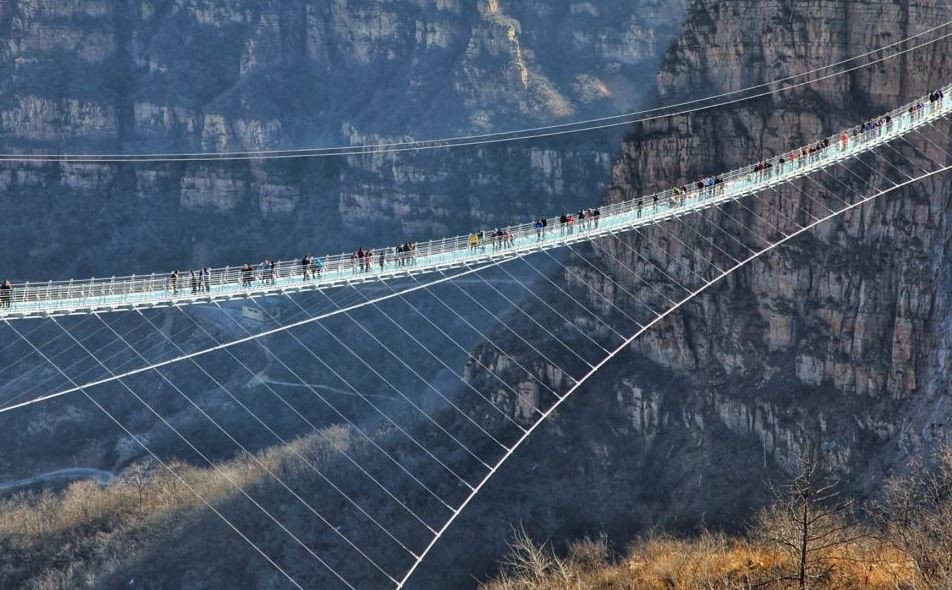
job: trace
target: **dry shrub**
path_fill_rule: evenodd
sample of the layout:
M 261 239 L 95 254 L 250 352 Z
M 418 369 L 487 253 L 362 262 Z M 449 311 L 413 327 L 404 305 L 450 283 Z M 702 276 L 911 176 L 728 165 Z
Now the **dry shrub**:
M 606 566 L 611 560 L 611 552 L 608 541 L 607 536 L 603 534 L 594 539 L 586 537 L 581 540 L 574 543 L 569 547 L 568 554 L 568 561 L 572 568 L 577 571 L 596 571 Z
M 932 590 L 947 590 L 952 587 L 952 445 L 939 450 L 936 458 L 937 466 L 931 472 L 916 464 L 912 465 L 907 475 L 890 480 L 887 484 L 884 500 L 873 509 L 873 516 L 879 525 L 883 541 L 912 562 L 917 573 L 918 581 L 915 587 Z
M 720 534 L 706 533 L 693 540 L 680 540 L 665 536 L 653 536 L 639 542 L 630 549 L 630 557 L 626 560 L 628 580 L 633 588 L 639 588 L 665 590 L 675 588 L 720 588 L 729 589 L 750 587 L 753 581 L 761 578 L 765 572 L 773 571 L 778 565 L 780 557 L 775 553 L 761 550 L 740 539 L 730 539 Z
M 577 587 L 573 583 L 575 576 L 568 560 L 560 559 L 552 549 L 549 543 L 536 544 L 524 529 L 519 528 L 514 531 L 513 539 L 509 543 L 510 550 L 502 565 L 501 572 L 497 578 L 485 587 L 491 590 L 532 590 L 538 588 L 557 590 L 566 590 Z
M 246 490 L 268 479 L 270 471 L 284 478 L 311 471 L 303 461 L 316 465 L 331 459 L 335 448 L 347 449 L 352 454 L 360 451 L 361 445 L 355 445 L 348 430 L 334 427 L 315 435 L 296 440 L 285 446 L 270 448 L 252 456 L 246 454 L 219 464 L 217 469 L 201 469 L 177 460 L 166 461 L 167 467 L 152 463 L 135 464 L 127 468 L 109 485 L 103 486 L 91 481 L 76 481 L 59 494 L 50 491 L 20 492 L 0 501 L 0 542 L 7 543 L 10 550 L 0 552 L 0 586 L 5 587 L 6 576 L 12 573 L 30 578 L 17 586 L 48 590 L 86 585 L 91 576 L 107 573 L 131 558 L 136 549 L 136 539 L 162 538 L 164 531 L 188 521 L 190 515 L 207 509 L 199 494 L 214 506 L 239 494 L 236 485 Z M 18 553 L 31 555 L 31 563 L 25 564 L 14 556 Z M 83 568 L 89 560 L 95 561 L 96 569 Z M 68 554 L 70 566 L 63 566 L 63 557 Z
M 482 587 L 486 590 L 751 590 L 762 588 L 777 590 L 796 587 L 796 581 L 778 580 L 777 573 L 794 565 L 788 556 L 769 547 L 761 546 L 744 538 L 706 532 L 696 538 L 678 539 L 663 535 L 651 535 L 631 545 L 627 557 L 615 563 L 606 558 L 597 566 L 599 552 L 602 541 L 586 540 L 571 546 L 564 561 L 555 556 L 547 544 L 536 545 L 524 534 L 517 535 L 500 575 Z M 915 588 L 915 570 L 903 554 L 872 540 L 837 547 L 837 567 L 819 588 L 826 590 L 891 590 Z M 571 555 L 592 556 L 576 561 Z

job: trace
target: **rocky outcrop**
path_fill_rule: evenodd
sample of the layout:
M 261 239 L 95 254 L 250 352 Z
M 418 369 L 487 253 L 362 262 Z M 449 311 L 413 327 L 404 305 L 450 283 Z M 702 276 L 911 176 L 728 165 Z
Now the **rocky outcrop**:
M 624 541 L 645 527 L 741 526 L 762 498 L 764 479 L 788 471 L 805 449 L 820 446 L 856 495 L 874 494 L 883 477 L 946 436 L 951 277 L 946 269 L 949 181 L 943 178 L 864 207 L 777 251 L 704 295 L 652 330 L 601 372 L 519 451 L 439 545 L 416 579 L 423 588 L 468 584 L 474 571 L 491 568 L 511 523 L 521 522 L 542 536 L 569 537 L 602 530 Z M 603 114 L 639 97 L 638 72 L 649 66 L 680 11 L 666 2 L 641 2 L 635 17 L 628 2 L 424 1 L 412 3 L 339 0 L 332 2 L 178 2 L 102 3 L 79 14 L 76 3 L 11 2 L 0 6 L 0 25 L 12 40 L 3 47 L 4 95 L 24 98 L 0 104 L 4 142 L 16 150 L 84 145 L 104 149 L 257 149 L 321 143 L 381 141 L 475 130 L 497 130 L 518 121 L 547 122 Z M 888 63 L 752 102 L 634 128 L 613 162 L 607 140 L 581 139 L 502 148 L 476 148 L 453 155 L 358 156 L 315 162 L 117 167 L 100 165 L 6 166 L 0 170 L 2 230 L 30 259 L 10 263 L 24 275 L 36 266 L 62 276 L 261 257 L 283 247 L 300 248 L 318 235 L 329 250 L 371 238 L 420 237 L 535 215 L 609 183 L 608 200 L 618 200 L 738 166 L 839 129 L 947 82 L 952 70 L 947 46 L 939 44 Z M 783 2 L 693 0 L 679 36 L 657 76 L 657 95 L 666 103 L 723 92 L 826 65 L 933 26 L 945 15 L 937 0 L 876 5 L 856 0 Z M 592 311 L 613 322 L 611 302 L 632 311 L 634 299 L 658 299 L 635 275 L 652 271 L 641 257 L 661 262 L 661 270 L 678 280 L 702 271 L 702 261 L 730 255 L 702 245 L 693 255 L 660 229 L 632 237 L 601 262 L 622 288 L 578 262 L 559 281 Z M 517 360 L 483 346 L 476 357 L 507 377 L 508 387 L 472 379 L 523 425 L 546 393 L 515 369 Z M 757 234 L 797 211 L 817 212 L 809 193 L 782 202 L 750 201 Z M 37 437 L 78 421 L 73 411 L 26 422 Z M 562 390 L 568 377 L 536 359 L 531 366 Z M 46 69 L 56 60 L 59 72 L 84 71 L 51 90 Z M 42 43 L 30 30 L 83 28 Z M 593 321 L 572 310 L 572 322 L 597 335 Z M 69 443 L 96 439 L 91 426 Z M 726 223 L 724 213 L 712 213 L 704 223 Z
M 601 115 L 638 104 L 649 75 L 676 31 L 683 3 L 644 0 L 637 12 L 624 0 L 598 3 L 485 0 L 426 0 L 410 3 L 387 0 L 314 0 L 82 2 L 28 0 L 7 2 L 0 9 L 0 68 L 4 73 L 0 87 L 0 142 L 5 152 L 164 152 L 236 151 L 363 144 L 495 131 Z M 39 280 L 85 274 L 120 274 L 209 263 L 234 264 L 266 257 L 295 257 L 304 246 L 317 253 L 467 231 L 480 224 L 502 225 L 597 198 L 609 177 L 608 163 L 619 136 L 610 130 L 581 143 L 554 140 L 527 146 L 491 146 L 460 150 L 268 163 L 224 162 L 195 164 L 85 165 L 81 176 L 70 166 L 45 166 L 23 175 L 21 165 L 3 164 L 0 208 L 20 215 L 0 218 L 0 233 L 24 244 L 35 239 L 18 219 L 44 216 L 44 239 L 57 243 L 71 223 L 88 226 L 87 242 L 70 257 L 45 256 L 39 248 L 29 260 L 18 247 L 4 261 L 0 272 L 13 278 Z M 214 230 L 179 239 L 183 218 L 199 216 Z M 96 212 L 107 206 L 124 224 L 120 229 L 103 227 Z
M 789 387 L 830 394 L 821 414 L 853 416 L 835 429 L 823 415 L 789 421 L 787 443 L 773 449 L 772 457 L 784 464 L 804 451 L 804 445 L 837 440 L 846 472 L 852 477 L 873 479 L 934 444 L 931 413 L 922 406 L 944 405 L 944 326 L 952 310 L 943 292 L 947 203 L 952 190 L 944 177 L 871 204 L 768 257 L 725 286 L 706 295 L 660 330 L 646 334 L 635 349 L 641 356 L 703 389 L 706 379 L 689 378 L 692 372 L 712 372 L 743 382 L 746 392 L 726 390 L 727 397 L 755 394 L 739 408 L 726 411 L 724 423 L 738 435 L 753 434 L 765 441 L 778 439 L 767 421 L 727 419 L 733 413 L 791 418 L 770 400 Z M 844 125 L 912 99 L 948 81 L 952 68 L 947 48 L 941 42 L 877 66 L 776 96 L 761 104 L 705 113 L 641 129 L 616 162 L 612 199 L 655 188 L 651 178 L 688 181 L 715 170 L 734 167 L 782 152 L 790 146 L 831 134 Z M 935 25 L 939 7 L 927 2 L 874 7 L 854 2 L 797 6 L 739 2 L 728 5 L 700 2 L 691 7 L 691 20 L 666 60 L 659 77 L 659 94 L 676 100 L 701 87 L 721 93 L 797 72 L 841 60 Z M 790 194 L 785 216 L 775 210 L 775 201 L 754 200 L 755 233 L 766 235 L 797 211 L 818 208 L 808 192 Z M 947 160 L 940 148 L 924 145 L 938 163 Z M 668 354 L 672 346 L 691 351 L 690 355 Z M 806 17 L 824 10 L 829 21 Z M 743 300 L 745 311 L 725 302 Z M 778 374 L 789 382 L 780 388 L 775 382 Z M 750 35 L 763 35 L 768 41 L 758 44 Z M 737 53 L 737 41 L 750 52 Z M 857 181 L 853 190 L 869 190 Z M 714 223 L 730 223 L 722 214 Z M 662 240 L 658 231 L 648 241 Z M 713 248 L 703 254 L 714 259 Z
M 15 0 L 0 3 L 0 139 L 4 152 L 107 153 L 233 151 L 392 142 L 544 125 L 635 109 L 680 21 L 684 3 L 654 0 L 597 2 L 523 0 L 145 0 L 97 1 Z M 284 161 L 55 165 L 0 163 L 0 279 L 35 280 L 134 273 L 291 257 L 462 233 L 476 226 L 500 226 L 599 199 L 611 176 L 611 159 L 623 131 L 610 130 L 583 136 L 457 150 Z M 0 419 L 6 442 L 0 445 L 0 475 L 11 480 L 74 465 L 113 469 L 136 459 L 142 451 L 84 398 L 72 397 Z M 119 418 L 163 457 L 184 457 L 189 451 L 120 387 L 97 390 Z M 211 438 L 181 395 L 138 382 L 162 414 L 213 457 L 228 457 L 234 449 Z M 20 377 L 0 374 L 0 401 L 66 388 L 65 380 L 41 363 L 22 363 Z M 182 370 L 168 373 L 224 421 L 241 410 L 221 392 L 194 381 Z M 362 390 L 376 388 L 345 350 L 321 352 Z M 205 341 L 183 317 L 156 311 L 154 320 L 187 344 Z M 105 370 L 76 352 L 55 348 L 71 375 L 88 378 Z M 222 338 L 237 338 L 241 332 L 216 310 L 193 310 Z M 232 389 L 255 399 L 262 386 L 241 372 L 219 366 Z M 538 392 L 529 383 L 513 384 L 521 397 L 512 407 L 527 424 Z M 241 426 L 241 441 L 251 449 L 275 444 L 274 440 Z M 27 351 L 4 340 L 0 363 L 6 369 Z M 117 345 L 102 332 L 86 332 L 65 318 L 95 348 Z M 265 420 L 289 424 L 277 404 L 254 408 Z M 142 350 L 173 352 L 157 333 L 140 340 Z M 381 351 L 366 338 L 353 344 L 361 358 L 375 358 Z M 315 403 L 307 415 L 322 427 L 334 418 Z M 359 422 L 370 411 L 343 398 L 345 412 Z M 292 364 L 311 367 L 298 350 L 276 350 Z M 270 359 L 251 353 L 247 362 L 264 375 Z M 46 341 L 59 330 L 49 321 L 33 335 Z M 106 318 L 123 331 L 132 316 Z M 164 570 L 164 560 L 140 556 Z M 227 562 L 242 551 L 221 551 Z M 488 320 L 476 320 L 479 330 L 489 330 Z
M 844 492 L 863 498 L 876 494 L 887 475 L 901 470 L 948 438 L 948 328 L 952 312 L 947 240 L 952 179 L 942 177 L 895 193 L 826 224 L 737 273 L 644 334 L 627 352 L 605 367 L 501 473 L 495 486 L 460 524 L 467 537 L 498 534 L 511 521 L 525 522 L 541 538 L 606 531 L 625 541 L 644 528 L 742 527 L 764 497 L 766 480 L 789 473 L 803 454 L 818 448 L 844 480 Z M 952 62 L 946 41 L 874 67 L 738 105 L 645 124 L 631 131 L 614 163 L 608 201 L 617 201 L 741 166 L 826 135 L 924 94 L 952 79 Z M 682 32 L 661 66 L 657 94 L 667 103 L 734 90 L 837 62 L 939 24 L 944 13 L 939 2 L 919 2 L 879 5 L 851 1 L 798 3 L 692 1 Z M 604 302 L 634 313 L 636 300 L 664 304 L 639 277 L 665 282 L 664 274 L 687 285 L 714 274 L 706 259 L 723 266 L 745 246 L 722 237 L 719 250 L 694 235 L 742 216 L 755 232 L 741 238 L 749 245 L 790 226 L 790 220 L 822 211 L 816 189 L 785 191 L 783 199 L 751 199 L 746 207 L 710 212 L 704 218 L 626 236 L 626 246 L 606 244 L 613 256 L 592 254 L 621 286 L 615 287 L 580 261 L 560 277 L 586 305 L 617 325 L 630 325 Z M 844 172 L 843 196 L 869 187 Z M 949 163 L 941 148 L 921 144 L 928 156 Z M 564 308 L 572 323 L 586 320 L 577 308 Z M 915 162 L 926 163 L 912 148 L 900 149 Z M 435 564 L 462 548 L 444 547 Z M 569 343 L 579 351 L 589 345 L 577 337 Z M 519 507 L 500 515 L 500 507 L 514 501 Z M 521 395 L 510 408 L 520 417 Z M 693 251 L 672 237 L 680 232 Z

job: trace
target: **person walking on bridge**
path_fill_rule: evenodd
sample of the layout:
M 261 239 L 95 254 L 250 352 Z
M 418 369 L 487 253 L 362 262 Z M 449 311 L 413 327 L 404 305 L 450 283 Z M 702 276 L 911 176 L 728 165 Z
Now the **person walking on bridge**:
M 315 278 L 320 278 L 320 274 L 323 269 L 323 260 L 319 257 L 309 256 L 312 276 Z
M 13 292 L 13 287 L 11 282 L 9 279 L 5 279 L 1 285 L 0 283 L 0 307 L 10 308 L 12 306 Z
M 179 271 L 175 270 L 170 274 L 169 281 L 169 290 L 172 290 L 173 295 L 177 294 L 178 287 Z
M 246 263 L 242 266 L 241 273 L 241 282 L 244 287 L 249 287 L 253 284 L 254 280 L 254 269 L 250 263 Z
M 260 274 L 263 284 L 271 285 L 274 284 L 274 271 L 275 265 L 271 259 L 266 258 L 260 265 L 261 270 Z

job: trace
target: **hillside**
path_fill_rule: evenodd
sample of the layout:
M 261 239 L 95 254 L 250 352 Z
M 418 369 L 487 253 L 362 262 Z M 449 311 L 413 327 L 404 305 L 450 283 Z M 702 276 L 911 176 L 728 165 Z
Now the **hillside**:
M 673 315 L 607 366 L 538 431 L 473 502 L 414 576 L 416 588 L 474 587 L 482 579 L 489 589 L 559 587 L 547 577 L 522 583 L 499 565 L 509 531 L 522 525 L 532 539 L 548 539 L 591 587 L 694 587 L 711 579 L 676 577 L 699 559 L 740 586 L 791 566 L 749 528 L 772 499 L 769 482 L 785 481 L 816 448 L 844 493 L 865 508 L 883 502 L 886 480 L 927 472 L 923 459 L 947 441 L 952 276 L 948 268 L 951 180 L 943 176 L 851 212 L 742 270 Z M 665 2 L 344 1 L 226 2 L 59 3 L 51 1 L 0 4 L 0 29 L 4 35 L 0 139 L 11 149 L 237 150 L 478 132 L 602 115 L 648 98 L 663 104 L 730 91 L 827 65 L 933 27 L 948 18 L 942 2 L 690 0 L 685 7 Z M 769 157 L 922 95 L 952 78 L 949 42 L 796 90 L 602 134 L 448 153 L 273 164 L 123 166 L 119 165 L 0 166 L 0 229 L 18 248 L 7 269 L 18 277 L 37 279 L 294 256 L 308 243 L 330 250 L 409 237 L 416 239 L 533 217 L 578 203 L 614 202 Z M 282 589 L 287 584 L 220 521 L 78 395 L 17 416 L 0 416 L 0 473 L 12 481 L 71 466 L 103 469 L 117 476 L 112 486 L 73 483 L 63 491 L 6 497 L 1 582 L 40 589 L 137 587 L 198 589 L 241 586 Z M 276 469 L 313 503 L 342 520 L 354 515 L 317 477 L 290 457 L 299 452 L 337 476 L 349 494 L 375 507 L 382 497 L 331 451 L 364 449 L 336 417 L 312 400 L 300 406 L 321 430 L 312 434 L 263 392 L 288 372 L 275 359 L 282 356 L 320 388 L 336 386 L 327 369 L 338 366 L 361 391 L 385 393 L 370 373 L 382 365 L 360 328 L 338 317 L 325 327 L 356 348 L 350 357 L 317 329 L 304 338 L 327 363 L 322 368 L 289 339 L 273 338 L 273 354 L 246 354 L 250 376 L 222 357 L 210 369 L 294 443 L 280 446 L 184 362 L 164 372 L 188 392 L 176 397 L 151 374 L 132 381 L 165 415 L 294 528 L 296 545 L 262 515 L 114 383 L 97 393 L 180 474 L 315 588 L 329 583 L 301 547 L 320 547 L 333 566 L 372 587 L 382 576 L 345 555 L 333 527 L 313 527 L 314 515 L 262 473 Z M 624 248 L 598 260 L 625 292 L 585 275 L 578 257 L 568 257 L 568 269 L 543 268 L 610 324 L 605 299 L 623 309 L 649 289 L 632 271 L 653 276 L 641 253 L 673 277 L 706 273 L 700 261 L 742 255 L 739 250 L 683 252 L 669 238 L 683 227 L 661 226 L 623 237 Z M 449 361 L 464 367 L 467 349 L 492 368 L 531 360 L 543 376 L 559 372 L 538 359 L 502 354 L 492 344 L 513 339 L 488 313 L 471 332 L 459 329 Z M 874 543 L 853 545 L 844 559 L 893 564 L 875 583 L 920 585 L 910 549 Z M 345 391 L 340 406 L 412 469 L 439 471 Z M 175 353 L 160 335 L 176 333 L 190 350 L 210 341 L 182 316 L 156 310 L 157 325 L 143 343 L 159 358 Z M 191 310 L 223 340 L 242 334 L 240 305 Z M 442 370 L 432 362 L 396 384 L 425 400 Z M 190 406 L 190 400 L 235 430 L 255 455 L 239 453 Z M 0 398 L 9 399 L 55 375 L 45 367 L 21 381 L 0 382 Z M 518 379 L 510 392 L 475 383 L 519 418 Z M 777 221 L 779 207 L 764 199 L 746 218 Z M 866 535 L 877 521 L 858 510 L 847 524 Z M 739 209 L 711 210 L 702 223 L 723 224 Z M 857 588 L 860 570 L 843 567 L 841 588 Z M 378 560 L 394 569 L 408 558 L 384 550 Z M 106 348 L 116 342 L 91 329 L 85 341 Z M 783 204 L 810 211 L 809 190 Z M 546 317 L 539 303 L 521 299 L 528 316 Z M 141 328 L 141 319 L 110 318 L 130 332 Z M 439 492 L 462 498 L 465 488 L 451 480 Z M 328 304 L 316 293 L 301 299 L 315 311 Z M 608 549 L 649 538 L 615 559 Z M 380 534 L 369 525 L 355 532 L 358 543 Z M 368 466 L 397 480 L 380 456 Z M 297 312 L 283 300 L 268 308 L 289 316 Z M 1 349 L 2 366 L 18 361 L 14 350 Z M 449 318 L 431 302 L 423 317 Z M 81 358 L 75 371 L 104 372 Z M 413 484 L 398 481 L 392 487 L 401 498 Z M 577 310 L 565 310 L 570 325 L 582 322 Z M 383 340 L 399 345 L 401 336 L 387 329 Z M 460 403 L 481 421 L 474 399 Z M 680 564 L 664 560 L 671 551 L 687 556 Z M 84 317 L 62 322 L 80 332 Z M 604 535 L 604 543 L 571 542 Z M 868 188 L 859 177 L 846 190 Z M 59 333 L 46 325 L 37 339 Z M 52 349 L 69 356 L 68 342 Z

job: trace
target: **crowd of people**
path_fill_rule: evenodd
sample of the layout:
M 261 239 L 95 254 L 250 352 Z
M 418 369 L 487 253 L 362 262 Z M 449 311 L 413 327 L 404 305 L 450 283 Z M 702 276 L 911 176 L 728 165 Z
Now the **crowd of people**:
M 597 208 L 590 208 L 586 210 L 580 210 L 575 214 L 565 213 L 559 216 L 559 222 L 560 236 L 569 235 L 573 234 L 576 229 L 584 230 L 598 227 L 601 211 Z
M 177 295 L 180 291 L 189 292 L 193 295 L 211 292 L 212 270 L 208 266 L 199 270 L 192 270 L 188 272 L 187 281 L 180 271 L 175 270 L 170 273 L 166 289 Z M 237 269 L 239 283 L 244 287 L 252 287 L 256 282 L 262 285 L 275 285 L 280 273 L 277 261 L 266 259 L 255 266 L 247 262 Z M 321 259 L 317 257 L 305 255 L 300 262 L 300 273 L 305 281 L 319 277 L 323 267 Z M 226 270 L 221 275 L 219 282 L 227 282 L 231 280 Z
M 323 261 L 320 257 L 316 257 L 312 255 L 306 255 L 300 260 L 301 273 L 304 281 L 307 281 L 313 278 L 315 279 L 320 277 L 323 270 Z M 272 272 L 271 277 L 272 283 L 273 285 L 274 275 Z
M 513 247 L 515 244 L 514 236 L 509 228 L 503 229 L 496 228 L 489 233 L 489 240 L 493 252 Z M 478 249 L 485 252 L 485 232 L 481 230 L 471 234 L 468 241 L 471 251 Z
M 934 112 L 940 107 L 944 97 L 944 91 L 940 88 L 930 93 L 927 98 L 930 109 L 930 112 Z M 918 110 L 923 111 L 927 105 L 920 100 L 915 106 Z
M 858 127 L 842 131 L 838 138 L 824 139 L 811 144 L 756 163 L 747 174 L 747 180 L 759 183 L 767 181 L 788 171 L 790 166 L 798 169 L 812 165 L 837 150 L 841 153 L 848 151 L 851 145 L 865 142 L 891 132 L 895 122 L 890 115 L 867 121 Z M 300 261 L 298 271 L 292 267 L 283 267 L 271 259 L 265 259 L 256 266 L 245 264 L 239 268 L 237 281 L 244 287 L 251 287 L 257 282 L 263 285 L 274 285 L 283 271 L 289 276 L 300 275 L 303 281 L 320 278 L 325 269 L 322 258 L 306 255 Z M 388 249 L 373 250 L 361 247 L 350 255 L 350 264 L 353 275 L 372 272 L 375 263 L 382 273 L 389 264 L 399 267 L 416 265 L 417 247 L 416 242 L 407 242 Z M 692 192 L 706 199 L 722 194 L 734 180 L 730 177 L 726 182 L 721 176 L 711 176 L 698 180 L 689 190 L 689 185 L 676 186 L 663 197 L 673 206 L 681 206 Z M 211 292 L 212 270 L 206 267 L 199 270 L 190 270 L 186 279 L 177 269 L 169 275 L 167 287 L 174 295 L 186 290 L 194 295 Z M 559 236 L 571 235 L 576 232 L 599 227 L 601 212 L 598 208 L 589 208 L 573 213 L 564 213 L 558 217 Z M 908 114 L 914 122 L 927 111 L 931 113 L 940 108 L 945 95 L 940 88 L 908 107 Z M 488 239 L 493 252 L 513 248 L 517 237 L 510 227 L 489 232 Z M 634 200 L 630 206 L 640 219 L 644 207 L 649 205 L 658 206 L 660 197 L 656 194 Z M 468 242 L 470 252 L 486 250 L 486 231 L 480 230 L 469 235 Z M 10 307 L 13 300 L 13 284 L 6 279 L 0 286 L 0 307 Z M 532 224 L 538 242 L 545 239 L 549 222 L 544 216 Z M 218 279 L 222 283 L 236 281 L 226 270 Z
M 211 270 L 208 266 L 197 271 L 193 270 L 189 271 L 188 281 L 185 284 L 181 274 L 177 269 L 170 273 L 168 281 L 168 290 L 176 294 L 181 290 L 190 289 L 191 294 L 206 293 L 210 292 L 211 276 Z
M 369 272 L 376 263 L 382 272 L 389 261 L 400 267 L 416 264 L 416 242 L 407 242 L 394 247 L 392 257 L 388 259 L 386 251 L 360 248 L 351 254 L 350 260 L 353 274 Z M 167 290 L 176 295 L 181 291 L 193 294 L 210 293 L 212 278 L 212 270 L 206 267 L 199 270 L 189 270 L 187 280 L 179 270 L 171 271 L 167 281 Z M 250 288 L 256 284 L 267 285 L 275 285 L 277 279 L 281 278 L 282 268 L 273 259 L 265 259 L 256 266 L 249 263 L 244 264 L 236 270 L 239 284 L 243 287 Z M 320 278 L 324 270 L 324 262 L 320 257 L 305 255 L 300 260 L 297 270 L 285 269 L 286 276 L 301 275 L 303 282 Z M 226 268 L 218 279 L 221 284 L 235 280 Z
M 817 142 L 756 163 L 751 167 L 748 179 L 758 183 L 768 181 L 776 175 L 784 174 L 790 166 L 800 169 L 814 164 L 830 154 L 832 145 L 830 139 L 826 138 Z M 416 243 L 408 242 L 394 247 L 392 259 L 388 260 L 387 251 L 360 248 L 350 256 L 352 274 L 369 273 L 376 263 L 382 273 L 389 261 L 399 267 L 416 263 Z M 847 151 L 852 143 L 867 141 L 892 131 L 894 122 L 891 116 L 886 115 L 840 133 L 837 149 L 841 152 Z M 589 208 L 573 213 L 563 213 L 558 219 L 560 236 L 572 235 L 576 232 L 598 227 L 601 214 L 599 208 Z M 248 287 L 258 280 L 266 284 L 274 284 L 276 273 L 274 261 L 265 260 L 257 271 L 249 264 L 243 265 L 241 273 L 241 285 Z M 725 182 L 721 176 L 709 176 L 697 181 L 694 187 L 701 196 L 709 198 L 724 194 Z M 488 240 L 493 252 L 514 247 L 516 238 L 510 228 L 489 231 Z M 944 97 L 942 90 L 935 90 L 924 100 L 909 106 L 909 115 L 915 119 L 928 109 L 937 109 Z M 305 280 L 320 276 L 323 266 L 319 258 L 305 256 L 301 262 L 301 274 Z M 192 293 L 209 292 L 208 269 L 204 269 L 197 275 L 193 270 L 190 274 Z M 486 231 L 480 230 L 468 236 L 469 251 L 486 251 Z M 673 206 L 683 205 L 690 191 L 688 184 L 673 187 L 668 198 Z M 533 223 L 537 241 L 545 240 L 549 220 L 543 217 Z M 633 207 L 639 218 L 648 203 L 644 197 L 633 202 Z M 177 293 L 178 275 L 176 270 L 170 280 L 170 289 Z M 651 205 L 658 207 L 659 194 L 651 195 Z
M 352 274 L 358 274 L 371 272 L 375 263 L 379 267 L 380 271 L 384 271 L 388 262 L 398 267 L 416 265 L 417 246 L 415 242 L 407 242 L 393 247 L 392 256 L 388 260 L 387 249 L 376 250 L 360 248 L 351 254 L 350 258 Z
M 351 263 L 352 274 L 354 274 L 370 272 L 375 258 L 375 253 L 373 249 L 365 250 L 361 247 L 351 255 L 350 259 Z M 385 252 L 382 251 L 376 254 L 378 262 L 382 267 L 385 263 Z

